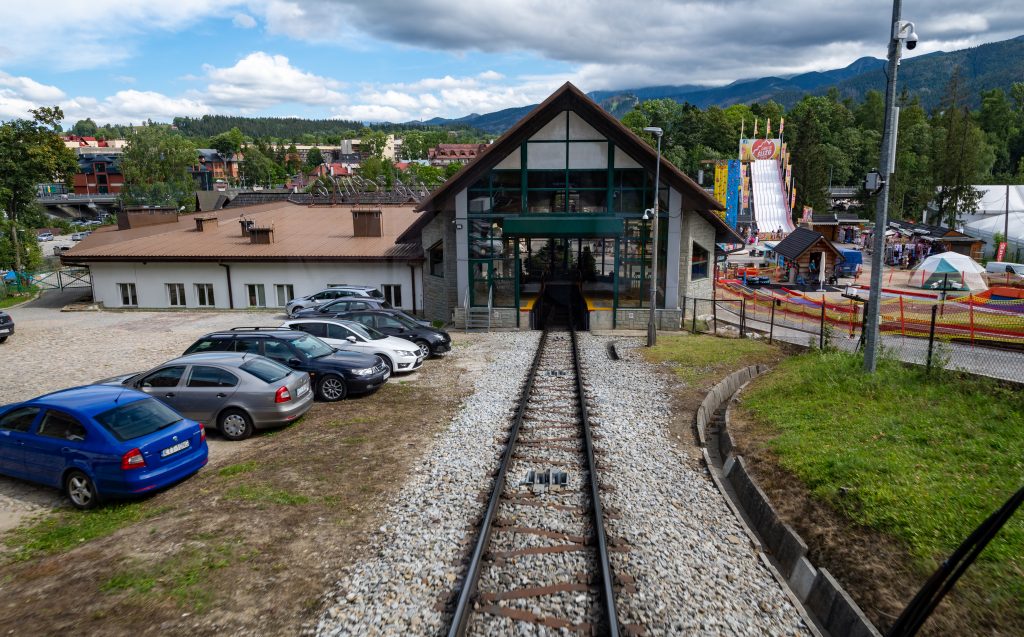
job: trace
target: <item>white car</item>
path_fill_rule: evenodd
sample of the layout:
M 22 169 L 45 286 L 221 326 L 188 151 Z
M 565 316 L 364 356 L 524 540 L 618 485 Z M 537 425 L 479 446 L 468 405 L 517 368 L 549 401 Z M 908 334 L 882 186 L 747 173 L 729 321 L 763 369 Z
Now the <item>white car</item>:
M 390 369 L 392 373 L 403 373 L 410 372 L 420 367 L 426 355 L 419 346 L 412 342 L 401 338 L 386 335 L 371 327 L 352 321 L 326 318 L 322 319 L 297 319 L 285 321 L 281 327 L 302 331 L 315 336 L 335 348 L 346 351 L 351 351 L 379 356 Z

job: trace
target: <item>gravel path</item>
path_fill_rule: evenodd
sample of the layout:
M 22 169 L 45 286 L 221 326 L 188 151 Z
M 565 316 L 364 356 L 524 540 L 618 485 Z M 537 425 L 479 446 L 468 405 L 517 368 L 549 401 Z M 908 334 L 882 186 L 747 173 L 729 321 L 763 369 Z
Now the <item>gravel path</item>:
M 673 443 L 664 424 L 671 417 L 664 397 L 665 385 L 636 351 L 639 339 L 618 340 L 618 350 L 622 360 L 612 363 L 605 352 L 609 338 L 584 333 L 581 338 L 581 350 L 596 431 L 601 437 L 596 446 L 603 451 L 601 484 L 614 486 L 616 490 L 602 494 L 603 505 L 616 509 L 622 517 L 605 522 L 609 535 L 627 541 L 633 548 L 627 553 L 611 553 L 614 572 L 634 577 L 637 593 L 620 595 L 616 602 L 621 624 L 638 623 L 651 635 L 810 635 L 782 589 L 754 552 L 744 532 L 706 473 L 695 471 L 683 452 Z
M 405 635 L 440 634 L 445 627 L 439 604 L 447 600 L 462 573 L 460 562 L 468 547 L 463 543 L 472 538 L 470 523 L 486 506 L 476 496 L 487 487 L 507 428 L 539 337 L 537 332 L 492 333 L 484 342 L 493 354 L 491 363 L 475 373 L 474 393 L 468 398 L 448 429 L 439 435 L 425 453 L 412 478 L 389 508 L 388 522 L 380 528 L 367 552 L 367 558 L 344 570 L 327 611 L 318 624 L 318 633 L 328 635 Z

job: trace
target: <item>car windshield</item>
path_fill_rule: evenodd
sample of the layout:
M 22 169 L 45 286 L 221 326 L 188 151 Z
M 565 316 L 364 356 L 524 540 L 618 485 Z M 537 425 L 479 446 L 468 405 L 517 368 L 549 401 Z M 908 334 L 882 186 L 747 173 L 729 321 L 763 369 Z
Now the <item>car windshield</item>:
M 96 416 L 97 421 L 120 441 L 127 441 L 147 435 L 181 421 L 182 417 L 165 405 L 154 398 L 147 397 L 140 400 L 121 405 Z
M 267 383 L 273 383 L 284 378 L 291 373 L 290 369 L 276 362 L 265 358 L 263 359 L 253 359 L 246 362 L 239 368 Z
M 379 290 L 375 289 L 369 289 L 371 290 L 367 290 L 367 294 L 371 297 L 376 298 L 384 298 L 384 297 L 383 293 Z
M 334 349 L 316 337 L 304 335 L 291 341 L 291 344 L 295 346 L 301 352 L 312 358 L 318 358 L 333 353 Z
M 388 337 L 374 328 L 355 322 L 346 322 L 345 326 L 349 329 L 367 340 L 378 340 L 386 338 Z

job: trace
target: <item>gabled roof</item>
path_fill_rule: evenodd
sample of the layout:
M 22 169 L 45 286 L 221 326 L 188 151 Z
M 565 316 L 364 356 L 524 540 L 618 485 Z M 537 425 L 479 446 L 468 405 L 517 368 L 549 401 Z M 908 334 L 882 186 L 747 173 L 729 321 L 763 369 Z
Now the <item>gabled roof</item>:
M 503 160 L 523 142 L 535 134 L 560 112 L 571 109 L 595 129 L 614 143 L 643 167 L 653 173 L 658 160 L 657 151 L 573 85 L 567 82 L 476 157 L 420 203 L 416 210 L 428 212 L 431 219 L 445 201 L 470 185 Z M 742 238 L 713 211 L 724 209 L 717 200 L 662 156 L 660 173 L 663 179 L 684 196 L 684 209 L 691 206 L 716 229 L 716 242 L 743 242 Z
M 823 234 L 802 227 L 798 227 L 775 246 L 774 252 L 794 262 L 819 241 L 841 259 L 843 256 L 829 241 L 825 240 Z

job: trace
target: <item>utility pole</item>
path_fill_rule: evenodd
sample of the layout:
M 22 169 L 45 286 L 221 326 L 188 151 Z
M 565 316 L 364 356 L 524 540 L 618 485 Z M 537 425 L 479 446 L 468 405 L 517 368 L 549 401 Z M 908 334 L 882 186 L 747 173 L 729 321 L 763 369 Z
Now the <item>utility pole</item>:
M 1004 241 L 1006 244 L 1006 249 L 1004 252 L 1004 258 L 1006 253 L 1008 253 L 1009 241 L 1008 231 L 1009 221 L 1009 207 L 1010 187 L 1008 183 L 1006 186 L 1005 199 L 1005 208 L 1004 231 Z M 998 250 L 998 246 L 996 246 L 997 252 Z
M 874 234 L 869 295 L 874 294 L 874 300 L 870 303 L 866 322 L 864 371 L 873 374 L 877 366 L 879 313 L 881 304 L 883 263 L 891 175 L 894 170 L 896 131 L 898 123 L 895 105 L 897 73 L 904 40 L 909 48 L 915 48 L 917 41 L 913 23 L 901 21 L 901 10 L 902 0 L 894 0 L 888 53 L 884 132 L 879 165 L 880 189 L 876 206 L 876 220 Z

